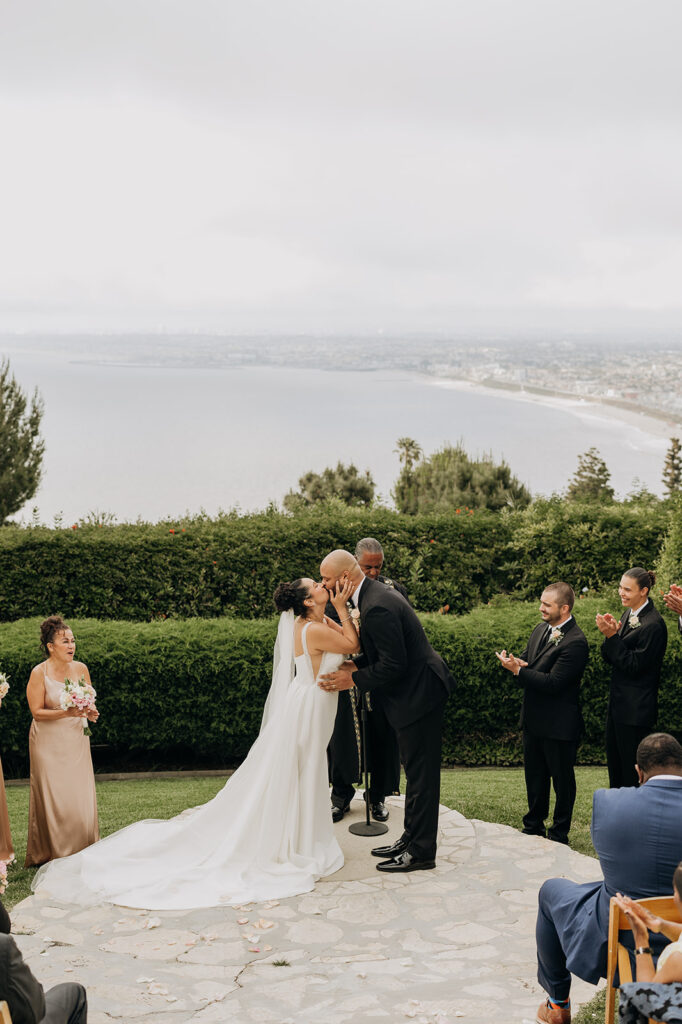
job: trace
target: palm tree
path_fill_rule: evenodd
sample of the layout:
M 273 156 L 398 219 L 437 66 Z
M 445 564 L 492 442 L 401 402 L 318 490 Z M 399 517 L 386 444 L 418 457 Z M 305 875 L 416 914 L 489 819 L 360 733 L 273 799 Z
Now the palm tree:
M 418 461 L 422 456 L 422 450 L 420 446 L 414 439 L 407 437 L 402 437 L 397 440 L 394 452 L 399 455 L 400 461 L 404 468 L 404 470 L 407 474 L 411 473 L 414 463 Z

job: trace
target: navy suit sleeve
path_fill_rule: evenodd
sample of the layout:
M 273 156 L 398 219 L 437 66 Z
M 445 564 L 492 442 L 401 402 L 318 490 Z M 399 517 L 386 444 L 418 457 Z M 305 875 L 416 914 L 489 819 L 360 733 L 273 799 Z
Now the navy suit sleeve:
M 558 656 L 548 673 L 534 668 L 522 668 L 518 674 L 518 681 L 523 687 L 540 691 L 544 693 L 555 695 L 575 684 L 582 675 L 588 660 L 589 650 L 586 644 L 567 644 L 563 647 L 559 646 Z
M 391 611 L 380 606 L 375 606 L 363 615 L 362 628 L 371 633 L 372 643 L 376 652 L 376 657 L 370 667 L 362 667 L 353 674 L 354 681 L 362 693 L 393 683 L 404 676 L 407 670 L 408 660 L 400 619 Z
M 606 638 L 602 645 L 602 655 L 606 661 L 632 680 L 631 681 L 635 686 L 651 662 L 662 658 L 667 644 L 667 631 L 664 623 L 659 620 L 648 626 L 639 626 L 635 646 L 626 645 L 619 634 Z M 645 678 L 641 685 L 650 686 L 650 681 Z
M 3 937 L 0 954 L 3 961 L 0 966 L 4 975 L 2 989 L 10 1010 L 11 1017 L 15 1024 L 36 1024 L 44 1019 L 46 1010 L 44 990 L 23 960 L 21 953 L 11 937 Z

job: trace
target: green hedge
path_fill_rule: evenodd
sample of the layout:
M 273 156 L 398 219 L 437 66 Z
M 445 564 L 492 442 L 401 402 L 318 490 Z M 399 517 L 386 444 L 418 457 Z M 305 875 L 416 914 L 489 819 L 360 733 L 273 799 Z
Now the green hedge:
M 74 621 L 79 657 L 88 664 L 98 693 L 101 720 L 94 728 L 93 742 L 110 744 L 122 755 L 134 748 L 161 755 L 180 746 L 201 758 L 223 763 L 242 758 L 256 736 L 269 683 L 276 620 L 195 620 L 146 623 Z M 444 742 L 444 763 L 502 765 L 520 763 L 521 753 L 518 725 L 520 692 L 512 677 L 500 667 L 493 653 L 502 646 L 519 653 L 538 618 L 537 604 L 501 600 L 464 616 L 428 615 L 422 618 L 432 643 L 448 661 L 459 685 L 447 708 Z M 0 752 L 9 772 L 24 773 L 30 720 L 23 691 L 32 665 L 40 660 L 37 619 L 0 625 L 0 669 L 10 674 L 12 688 L 0 712 Z M 575 613 L 590 642 L 591 656 L 583 687 L 583 707 L 587 730 L 579 757 L 584 764 L 604 761 L 603 730 L 609 675 L 599 653 L 601 638 L 593 622 L 597 610 L 618 612 L 617 598 L 607 602 L 588 599 L 579 602 Z M 668 616 L 671 637 L 665 667 L 659 726 L 682 733 L 682 647 L 673 616 Z
M 447 605 L 453 612 L 462 613 L 502 592 L 535 598 L 549 579 L 564 578 L 577 589 L 615 583 L 629 564 L 654 565 L 666 529 L 668 515 L 666 503 L 581 506 L 558 500 L 537 503 L 523 512 L 468 511 L 409 516 L 383 509 L 367 511 L 331 506 L 287 516 L 272 510 L 248 516 L 226 515 L 213 520 L 200 517 L 179 522 L 63 529 L 0 527 L 0 622 L 60 612 L 70 617 L 148 621 L 170 617 L 270 617 L 273 611 L 271 596 L 278 582 L 302 575 L 317 576 L 321 557 L 336 546 L 353 548 L 357 539 L 368 534 L 381 540 L 386 552 L 388 573 L 404 583 L 416 608 L 432 613 Z

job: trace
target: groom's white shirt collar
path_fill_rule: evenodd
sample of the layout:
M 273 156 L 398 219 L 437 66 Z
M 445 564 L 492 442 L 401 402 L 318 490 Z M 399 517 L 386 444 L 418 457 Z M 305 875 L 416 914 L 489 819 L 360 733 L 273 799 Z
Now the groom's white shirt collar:
M 350 599 L 356 609 L 358 607 L 359 595 L 366 578 L 364 574 L 362 579 L 358 586 L 352 595 Z

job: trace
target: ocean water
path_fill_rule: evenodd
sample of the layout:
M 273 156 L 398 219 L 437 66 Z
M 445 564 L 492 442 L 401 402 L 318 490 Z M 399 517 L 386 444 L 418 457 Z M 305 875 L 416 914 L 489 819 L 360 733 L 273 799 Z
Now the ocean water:
M 340 460 L 370 471 L 386 501 L 400 469 L 394 443 L 401 436 L 413 436 L 428 453 L 445 443 L 462 441 L 469 453 L 488 453 L 507 460 L 515 474 L 537 494 L 563 490 L 576 467 L 578 454 L 595 444 L 612 471 L 612 483 L 621 495 L 629 492 L 635 478 L 658 494 L 667 440 L 589 412 L 565 410 L 476 392 L 449 389 L 426 377 L 394 370 L 365 372 L 284 369 L 268 366 L 204 369 L 167 369 L 82 362 L 56 345 L 49 353 L 9 351 L 12 370 L 24 388 L 39 388 L 45 402 L 43 433 L 47 443 L 43 483 L 23 512 L 37 504 L 42 521 L 49 522 L 58 512 L 69 523 L 93 510 L 115 513 L 119 520 L 155 519 L 203 510 L 212 513 L 237 506 L 246 512 L 280 500 L 306 470 L 319 470 Z

